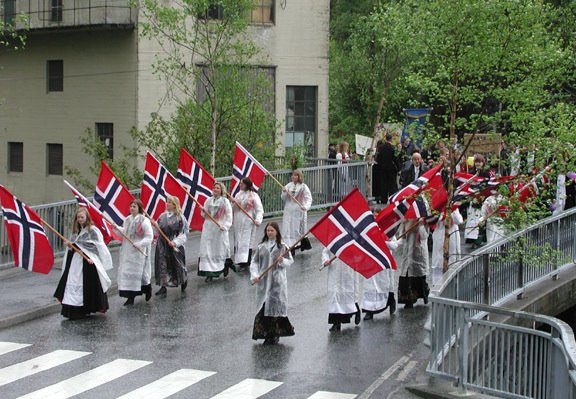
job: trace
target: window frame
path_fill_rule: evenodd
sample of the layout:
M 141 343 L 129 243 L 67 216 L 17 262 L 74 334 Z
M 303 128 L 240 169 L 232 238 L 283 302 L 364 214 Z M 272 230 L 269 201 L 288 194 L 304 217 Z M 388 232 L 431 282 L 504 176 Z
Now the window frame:
M 64 86 L 64 60 L 46 60 L 46 76 L 47 92 L 63 92 Z M 55 66 L 59 66 L 58 68 Z
M 63 160 L 64 156 L 63 151 L 63 144 L 57 143 L 46 143 L 46 174 L 49 176 L 63 176 Z
M 313 156 L 317 151 L 318 119 L 318 86 L 290 85 L 286 87 L 286 100 L 285 105 L 286 106 L 284 147 L 289 150 L 295 146 L 304 146 L 308 151 L 307 156 Z M 305 90 L 301 95 L 302 99 L 297 99 L 296 89 L 303 89 Z M 305 130 L 313 117 L 313 122 L 314 130 Z M 313 99 L 310 98 L 310 94 L 306 89 L 313 89 Z M 313 113 L 306 112 L 311 104 L 313 105 Z M 299 125 L 304 129 L 295 129 Z M 299 138 L 297 143 L 295 145 L 295 138 Z M 296 111 L 301 110 L 301 112 Z
M 106 146 L 108 153 L 109 160 L 113 160 L 114 152 L 114 123 L 108 122 L 95 122 L 95 129 L 96 137 Z M 109 142 L 106 141 L 109 140 Z
M 8 173 L 23 173 L 24 157 L 24 142 L 8 142 L 8 154 L 7 159 L 8 163 L 7 167 L 8 169 Z
M 276 0 L 254 0 L 254 8 L 250 11 L 248 19 L 248 23 L 252 25 L 275 25 Z M 266 10 L 269 10 L 270 20 L 264 20 L 264 15 L 266 14 Z M 255 20 L 254 16 L 258 11 L 260 14 L 261 20 Z M 271 1 L 271 5 L 266 5 L 263 3 L 267 3 Z

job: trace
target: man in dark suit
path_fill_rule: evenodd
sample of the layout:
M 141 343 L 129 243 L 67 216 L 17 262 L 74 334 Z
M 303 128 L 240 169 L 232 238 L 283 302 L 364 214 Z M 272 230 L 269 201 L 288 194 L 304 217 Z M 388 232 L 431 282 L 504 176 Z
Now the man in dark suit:
M 376 156 L 376 161 L 378 164 L 378 168 L 380 176 L 380 199 L 382 203 L 387 203 L 389 196 L 398 190 L 397 181 L 400 164 L 399 158 L 397 157 L 394 145 L 392 143 L 392 134 L 387 133 L 385 139 L 387 140 L 382 145 L 378 147 L 378 152 Z
M 400 183 L 402 187 L 405 187 L 422 175 L 425 172 L 429 169 L 426 165 L 419 151 L 414 150 L 412 154 L 412 161 L 410 165 L 401 172 Z

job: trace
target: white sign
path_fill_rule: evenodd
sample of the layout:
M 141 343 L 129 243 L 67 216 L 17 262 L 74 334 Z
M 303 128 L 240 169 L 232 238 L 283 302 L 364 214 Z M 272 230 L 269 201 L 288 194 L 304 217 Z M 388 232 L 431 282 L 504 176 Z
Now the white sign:
M 356 153 L 360 155 L 365 155 L 367 150 L 371 148 L 372 148 L 373 143 L 373 139 L 370 137 L 356 134 L 355 137 L 355 143 Z

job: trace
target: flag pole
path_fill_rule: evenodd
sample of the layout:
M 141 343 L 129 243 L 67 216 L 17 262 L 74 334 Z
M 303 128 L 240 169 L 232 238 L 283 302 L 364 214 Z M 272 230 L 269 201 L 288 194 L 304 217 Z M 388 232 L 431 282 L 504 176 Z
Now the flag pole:
M 103 213 L 105 220 L 106 220 L 113 225 L 118 232 L 137 250 L 144 256 L 149 256 L 143 250 L 135 245 L 134 241 L 129 238 L 124 231 L 120 230 L 118 225 L 116 224 L 112 221 Z
M 93 262 L 93 261 L 79 249 L 70 241 L 67 239 L 42 218 L 40 217 L 41 222 L 51 231 L 56 235 L 70 248 L 76 252 L 83 257 L 86 261 L 94 263 Z
M 192 194 L 186 190 L 185 190 L 188 197 L 192 199 L 200 208 L 208 218 L 218 226 L 220 230 L 224 230 L 224 229 L 221 224 L 210 215 L 210 213 L 205 210 L 205 209 L 193 195 L 192 197 Z
M 252 218 L 250 214 L 240 205 L 236 199 L 232 197 L 229 193 L 226 193 L 227 196 L 229 200 L 231 200 L 234 204 L 234 205 L 238 207 L 240 211 L 246 215 L 252 222 L 255 226 L 257 224 L 254 218 Z
M 333 261 L 337 259 L 337 255 L 336 257 L 335 255 L 326 262 L 322 265 L 321 264 L 320 271 L 327 267 L 331 265 Z
M 267 172 L 268 176 L 270 176 L 284 191 L 284 185 L 280 182 L 268 171 Z M 291 194 L 287 191 L 285 192 L 299 205 L 302 210 L 305 210 L 305 207 Z
M 156 221 L 144 210 L 144 212 L 146 216 L 157 230 L 162 238 L 164 238 L 167 243 L 171 242 L 171 240 L 169 238 L 160 227 Z M 179 252 L 178 248 L 176 247 L 172 247 L 172 248 L 175 252 Z

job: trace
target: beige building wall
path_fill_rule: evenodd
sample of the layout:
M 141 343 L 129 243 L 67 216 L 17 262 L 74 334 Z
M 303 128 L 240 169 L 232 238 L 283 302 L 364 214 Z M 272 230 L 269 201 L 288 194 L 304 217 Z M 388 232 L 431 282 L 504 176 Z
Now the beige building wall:
M 81 137 L 85 136 L 87 127 L 94 131 L 96 122 L 114 123 L 114 153 L 119 154 L 122 145 L 131 145 L 131 139 L 127 132 L 136 124 L 136 88 L 137 68 L 135 47 L 136 39 L 135 32 L 130 30 L 106 30 L 98 31 L 29 34 L 25 50 L 0 54 L 2 77 L 0 84 L 0 96 L 3 100 L 0 110 L 0 147 L 2 151 L 0 169 L 0 182 L 28 204 L 46 203 L 73 198 L 62 182 L 64 176 L 47 175 L 47 143 L 63 144 L 63 165 L 79 169 L 86 177 L 90 174 L 88 168 L 92 161 L 82 151 Z M 62 92 L 47 92 L 47 60 L 63 60 L 64 76 L 64 87 Z M 8 142 L 24 142 L 24 168 L 22 173 L 8 173 Z M 94 192 L 86 192 L 90 197 Z

